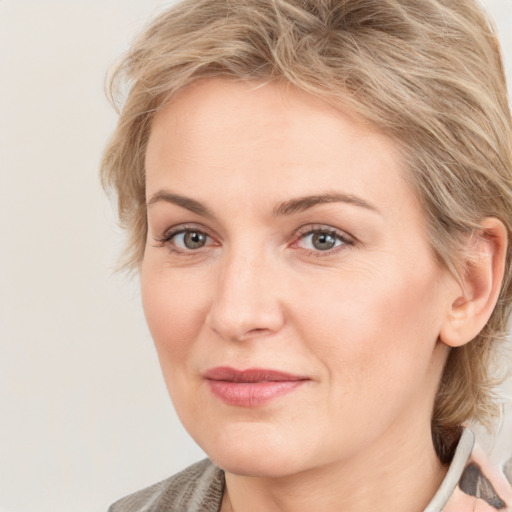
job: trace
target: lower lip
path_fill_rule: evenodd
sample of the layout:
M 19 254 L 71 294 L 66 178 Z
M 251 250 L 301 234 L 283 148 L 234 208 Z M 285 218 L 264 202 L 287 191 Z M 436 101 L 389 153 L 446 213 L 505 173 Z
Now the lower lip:
M 299 387 L 306 382 L 305 380 L 285 381 L 268 381 L 244 383 L 227 381 L 208 380 L 209 386 L 213 394 L 227 404 L 242 407 L 256 407 L 267 403 L 277 398 L 293 392 Z

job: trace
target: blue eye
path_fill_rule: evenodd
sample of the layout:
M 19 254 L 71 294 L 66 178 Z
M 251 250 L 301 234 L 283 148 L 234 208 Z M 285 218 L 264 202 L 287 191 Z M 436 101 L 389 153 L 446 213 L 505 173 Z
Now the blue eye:
M 298 245 L 305 249 L 317 251 L 328 251 L 344 244 L 349 243 L 340 234 L 334 231 L 317 230 L 311 231 L 302 235 L 298 243 Z

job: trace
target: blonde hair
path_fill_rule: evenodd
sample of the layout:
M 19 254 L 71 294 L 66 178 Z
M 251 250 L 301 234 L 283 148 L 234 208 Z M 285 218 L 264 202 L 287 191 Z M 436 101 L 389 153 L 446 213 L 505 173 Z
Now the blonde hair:
M 120 221 L 130 234 L 124 267 L 136 268 L 143 258 L 146 230 L 144 160 L 153 114 L 178 92 L 196 80 L 219 76 L 239 80 L 284 80 L 336 106 L 350 109 L 388 134 L 400 145 L 410 170 L 409 179 L 424 209 L 432 247 L 440 263 L 456 272 L 462 239 L 471 233 L 481 233 L 479 222 L 489 216 L 500 218 L 512 234 L 512 127 L 499 44 L 491 22 L 474 0 L 186 0 L 157 16 L 133 45 L 111 78 L 112 102 L 125 92 L 118 125 L 105 151 L 101 171 L 104 187 L 116 191 Z M 504 340 L 511 306 L 511 251 L 509 246 L 505 277 L 497 306 L 483 331 L 470 343 L 450 352 L 435 403 L 432 422 L 434 439 L 441 458 L 447 456 L 449 433 L 471 418 L 487 425 L 500 409 L 493 391 L 497 380 L 500 341 Z

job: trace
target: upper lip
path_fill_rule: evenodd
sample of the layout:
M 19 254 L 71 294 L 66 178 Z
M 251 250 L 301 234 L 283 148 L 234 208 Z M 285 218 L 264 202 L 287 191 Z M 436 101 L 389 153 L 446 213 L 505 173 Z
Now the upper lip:
M 238 383 L 274 382 L 293 381 L 308 380 L 307 377 L 302 376 L 271 369 L 255 368 L 240 370 L 229 367 L 216 367 L 206 371 L 203 375 L 206 380 L 224 381 Z

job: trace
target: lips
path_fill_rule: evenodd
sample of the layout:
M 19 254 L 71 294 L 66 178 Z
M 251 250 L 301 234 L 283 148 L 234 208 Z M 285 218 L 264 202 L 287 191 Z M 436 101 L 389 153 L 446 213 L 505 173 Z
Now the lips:
M 309 380 L 305 377 L 269 369 L 256 369 L 238 370 L 228 367 L 217 367 L 206 371 L 203 375 L 213 394 L 227 404 L 242 407 L 255 407 L 263 405 L 277 398 L 292 392 Z

